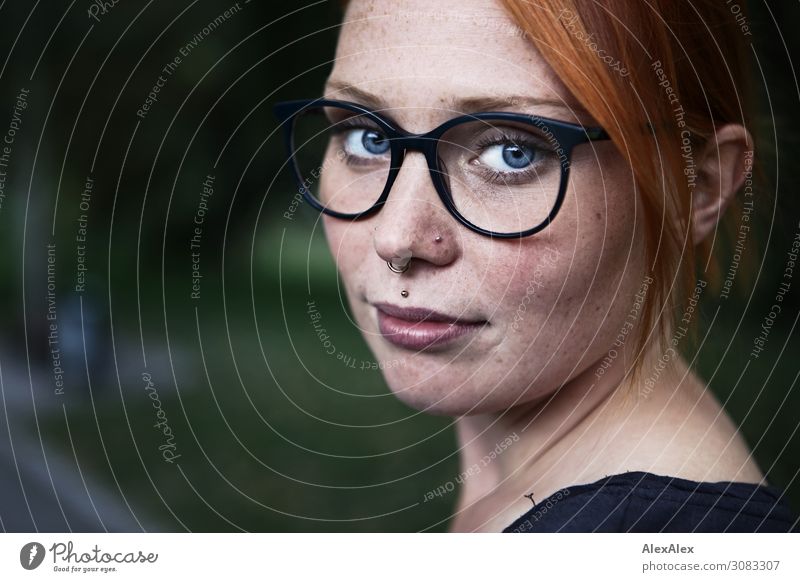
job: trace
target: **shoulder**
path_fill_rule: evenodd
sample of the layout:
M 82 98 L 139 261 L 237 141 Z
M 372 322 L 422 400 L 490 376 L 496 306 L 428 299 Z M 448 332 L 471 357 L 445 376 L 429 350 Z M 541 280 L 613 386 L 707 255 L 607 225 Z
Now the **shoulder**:
M 539 503 L 502 531 L 509 533 L 538 532 L 787 532 L 796 527 L 795 518 L 779 490 L 770 486 L 739 482 L 700 482 L 643 472 L 629 472 L 603 478 L 593 483 L 563 488 Z

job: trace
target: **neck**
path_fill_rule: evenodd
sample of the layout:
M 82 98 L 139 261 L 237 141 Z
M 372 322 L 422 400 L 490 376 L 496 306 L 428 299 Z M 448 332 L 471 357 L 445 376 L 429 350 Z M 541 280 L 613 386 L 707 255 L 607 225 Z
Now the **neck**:
M 612 427 L 643 402 L 636 391 L 637 387 L 626 372 L 626 364 L 632 361 L 631 354 L 622 351 L 602 375 L 595 375 L 602 360 L 590 366 L 545 398 L 498 412 L 457 417 L 456 421 L 457 437 L 461 453 L 461 471 L 464 476 L 457 511 L 468 513 L 482 501 L 493 498 L 517 500 L 532 493 L 532 501 L 541 499 L 560 488 L 587 481 L 594 474 L 610 474 L 611 467 L 603 462 L 603 455 L 597 454 L 608 434 L 615 432 Z M 664 351 L 659 345 L 648 352 L 643 369 L 647 371 Z M 671 372 L 680 367 L 679 359 L 675 358 Z

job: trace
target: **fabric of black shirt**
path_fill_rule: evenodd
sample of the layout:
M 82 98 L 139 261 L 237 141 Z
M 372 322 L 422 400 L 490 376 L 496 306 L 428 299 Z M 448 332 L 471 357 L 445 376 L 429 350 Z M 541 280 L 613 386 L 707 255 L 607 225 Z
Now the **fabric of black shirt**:
M 778 489 L 768 486 L 735 482 L 700 482 L 642 472 L 628 472 L 623 474 L 609 476 L 593 483 L 564 488 L 534 506 L 526 513 L 504 529 L 503 533 L 553 532 L 783 532 L 798 531 L 797 520 Z

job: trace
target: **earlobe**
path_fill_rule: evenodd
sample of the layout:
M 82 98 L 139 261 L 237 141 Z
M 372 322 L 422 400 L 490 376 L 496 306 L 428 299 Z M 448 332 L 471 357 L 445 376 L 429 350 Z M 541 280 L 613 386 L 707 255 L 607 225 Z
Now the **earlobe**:
M 695 244 L 702 242 L 714 229 L 743 183 L 749 159 L 751 164 L 753 143 L 750 134 L 744 126 L 736 124 L 728 124 L 720 127 L 710 139 L 703 152 L 698 165 L 698 180 L 692 195 L 692 219 L 693 239 Z

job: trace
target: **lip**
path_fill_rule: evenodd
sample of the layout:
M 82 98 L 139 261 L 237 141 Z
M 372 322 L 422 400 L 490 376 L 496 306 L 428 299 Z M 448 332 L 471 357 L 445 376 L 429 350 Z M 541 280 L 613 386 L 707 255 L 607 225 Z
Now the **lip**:
M 379 331 L 387 341 L 397 346 L 408 349 L 419 350 L 443 346 L 466 334 L 473 333 L 479 330 L 489 322 L 485 320 L 478 320 L 455 317 L 426 308 L 416 307 L 401 307 L 387 303 L 375 303 L 377 314 Z

